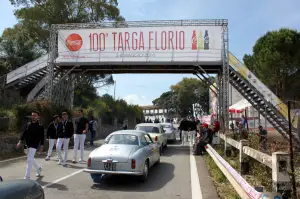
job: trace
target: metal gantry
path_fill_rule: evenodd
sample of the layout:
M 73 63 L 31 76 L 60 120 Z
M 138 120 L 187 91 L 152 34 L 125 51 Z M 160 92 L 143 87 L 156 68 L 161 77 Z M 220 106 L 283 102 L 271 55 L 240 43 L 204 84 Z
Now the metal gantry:
M 112 28 L 143 27 L 161 27 L 184 26 L 222 26 L 222 71 L 217 75 L 219 76 L 218 83 L 218 116 L 222 116 L 225 127 L 228 127 L 229 123 L 228 105 L 229 101 L 228 91 L 229 87 L 229 63 L 228 56 L 229 52 L 228 45 L 228 20 L 224 19 L 208 19 L 206 20 L 169 20 L 147 21 L 114 22 L 91 23 L 71 24 L 56 24 L 51 26 L 49 46 L 49 53 L 47 71 L 47 82 L 45 88 L 45 97 L 60 105 L 70 105 L 73 100 L 74 83 L 76 78 L 71 72 L 67 73 L 57 71 L 58 75 L 54 73 L 56 66 L 56 59 L 58 55 L 58 40 L 65 40 L 65 38 L 59 38 L 58 35 L 59 30 L 86 29 Z M 64 80 L 57 81 L 57 79 L 64 77 Z

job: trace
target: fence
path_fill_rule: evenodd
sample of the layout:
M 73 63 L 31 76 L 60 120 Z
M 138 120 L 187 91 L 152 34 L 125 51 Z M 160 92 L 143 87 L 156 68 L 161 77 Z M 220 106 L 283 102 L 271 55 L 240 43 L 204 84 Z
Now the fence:
M 262 194 L 253 189 L 241 176 L 242 175 L 249 174 L 249 164 L 246 157 L 248 156 L 256 160 L 262 164 L 268 166 L 272 171 L 272 192 L 278 193 L 282 193 L 282 199 L 286 199 L 291 197 L 291 185 L 289 173 L 290 167 L 289 161 L 290 157 L 288 153 L 282 152 L 274 152 L 271 156 L 261 152 L 249 147 L 249 140 L 243 140 L 237 141 L 228 137 L 228 135 L 224 134 L 219 134 L 220 139 L 224 140 L 224 151 L 226 156 L 230 156 L 232 147 L 233 147 L 239 150 L 240 175 L 209 145 L 207 147 L 207 151 L 224 174 L 234 187 L 239 195 L 243 198 L 265 198 L 262 195 Z

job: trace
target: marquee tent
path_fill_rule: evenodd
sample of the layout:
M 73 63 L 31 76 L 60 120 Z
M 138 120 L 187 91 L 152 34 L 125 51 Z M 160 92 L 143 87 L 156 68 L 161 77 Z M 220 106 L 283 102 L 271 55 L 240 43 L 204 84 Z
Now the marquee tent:
M 229 108 L 229 112 L 232 113 L 242 113 L 247 107 L 251 107 L 252 105 L 245 99 L 244 99 L 240 101 L 235 104 L 231 105 Z

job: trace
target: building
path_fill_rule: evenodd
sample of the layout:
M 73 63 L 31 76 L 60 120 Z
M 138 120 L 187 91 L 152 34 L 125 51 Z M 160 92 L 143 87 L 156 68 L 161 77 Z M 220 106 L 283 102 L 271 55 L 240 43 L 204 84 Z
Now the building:
M 157 118 L 158 119 L 162 122 L 162 118 L 164 122 L 165 120 L 166 122 L 168 110 L 158 106 L 154 105 L 148 105 L 146 106 L 140 106 L 143 111 L 143 112 L 145 119 L 145 120 L 150 119 L 153 121 Z

